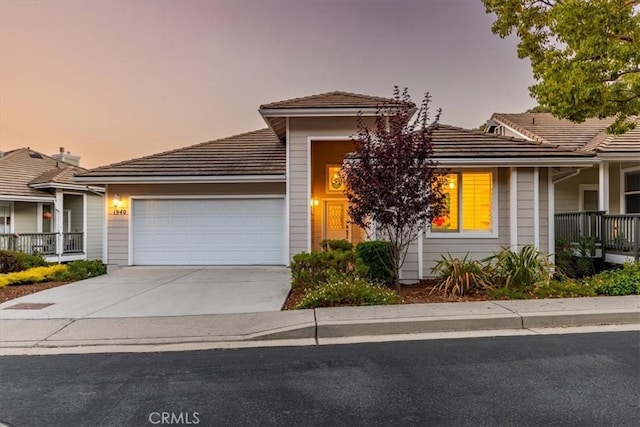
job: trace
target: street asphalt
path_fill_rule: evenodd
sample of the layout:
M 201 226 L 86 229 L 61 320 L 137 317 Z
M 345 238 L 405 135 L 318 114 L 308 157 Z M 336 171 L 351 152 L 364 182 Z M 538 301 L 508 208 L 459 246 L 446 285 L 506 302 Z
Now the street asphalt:
M 0 420 L 12 426 L 134 426 L 177 424 L 213 426 L 373 426 L 561 426 L 636 426 L 640 415 L 640 332 L 618 332 L 612 333 L 486 338 L 300 347 L 262 348 L 161 353 L 34 356 L 5 356 L 0 359 Z

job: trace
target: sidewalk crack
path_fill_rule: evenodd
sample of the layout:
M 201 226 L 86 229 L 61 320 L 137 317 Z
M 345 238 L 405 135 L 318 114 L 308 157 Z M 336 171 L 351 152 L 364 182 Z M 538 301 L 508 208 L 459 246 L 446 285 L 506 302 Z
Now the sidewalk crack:
M 521 328 L 523 329 L 527 329 L 529 328 L 525 328 L 524 322 L 524 318 L 521 313 L 518 312 L 513 310 L 506 306 L 504 306 L 499 303 L 495 301 L 492 301 L 492 305 L 493 304 L 510 312 L 518 316 L 519 316 L 521 323 Z

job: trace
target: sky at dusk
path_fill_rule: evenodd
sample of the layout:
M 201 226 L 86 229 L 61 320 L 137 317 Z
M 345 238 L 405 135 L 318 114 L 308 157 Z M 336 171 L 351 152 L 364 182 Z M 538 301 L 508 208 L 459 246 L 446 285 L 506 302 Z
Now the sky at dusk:
M 60 1 L 0 0 L 0 150 L 5 151 L 25 146 L 47 154 L 55 154 L 61 146 L 80 156 L 83 167 L 94 167 L 266 127 L 257 110 L 259 104 L 336 90 L 390 97 L 394 85 L 407 86 L 418 103 L 424 91 L 431 91 L 434 107 L 443 107 L 442 123 L 471 128 L 482 124 L 494 112 L 521 112 L 535 105 L 526 88 L 533 83 L 529 63 L 516 57 L 516 38 L 503 40 L 490 32 L 493 16 L 485 14 L 481 0 L 160 0 Z

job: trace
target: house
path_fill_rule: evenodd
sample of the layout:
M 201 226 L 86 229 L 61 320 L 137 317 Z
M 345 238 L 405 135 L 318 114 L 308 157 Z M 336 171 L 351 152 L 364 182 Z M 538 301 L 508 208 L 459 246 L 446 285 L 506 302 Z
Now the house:
M 288 265 L 294 254 L 319 249 L 321 239 L 346 239 L 356 243 L 366 238 L 365 232 L 349 224 L 346 199 L 338 172 L 344 156 L 354 148 L 350 137 L 356 133 L 356 118 L 361 112 L 365 125 L 373 125 L 378 105 L 392 101 L 378 97 L 342 92 L 332 92 L 261 105 L 258 111 L 268 126 L 263 129 L 97 168 L 77 175 L 77 183 L 106 186 L 105 260 L 110 268 L 133 265 L 223 265 L 262 264 Z M 577 170 L 594 166 L 597 162 L 593 155 L 552 144 L 481 133 L 442 124 L 434 135 L 436 157 L 443 167 L 449 168 L 449 214 L 432 227 L 411 247 L 401 274 L 402 280 L 414 280 L 431 275 L 431 268 L 443 253 L 462 255 L 468 252 L 479 259 L 503 248 L 533 244 L 546 253 L 553 249 L 553 182 L 558 170 Z
M 555 118 L 549 113 L 528 113 L 512 114 L 494 113 L 488 123 L 488 131 L 499 135 L 519 137 L 532 141 L 557 145 L 594 156 L 596 163 L 591 166 L 556 171 L 554 208 L 556 216 L 558 237 L 576 242 L 582 237 L 591 237 L 596 240 L 599 250 L 604 249 L 604 257 L 607 261 L 618 263 L 631 259 L 638 260 L 640 240 L 640 117 L 631 118 L 637 123 L 636 128 L 622 135 L 610 135 L 605 131 L 614 119 L 588 119 L 581 124 Z
M 0 154 L 0 249 L 16 250 L 21 252 L 42 254 L 48 261 L 69 261 L 83 259 L 102 259 L 102 246 L 104 215 L 103 202 L 104 191 L 102 187 L 80 184 L 74 181 L 74 174 L 87 170 L 78 166 L 79 157 L 65 152 L 62 147 L 57 155 L 48 156 L 28 148 L 21 148 Z

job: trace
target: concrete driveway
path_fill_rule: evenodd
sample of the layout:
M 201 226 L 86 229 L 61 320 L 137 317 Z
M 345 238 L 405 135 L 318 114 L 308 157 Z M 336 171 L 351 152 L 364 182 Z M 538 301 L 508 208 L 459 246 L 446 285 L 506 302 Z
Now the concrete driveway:
M 106 275 L 73 283 L 16 299 L 0 304 L 0 319 L 61 319 L 140 317 L 196 315 L 274 311 L 280 310 L 290 288 L 290 270 L 285 267 L 128 267 Z

